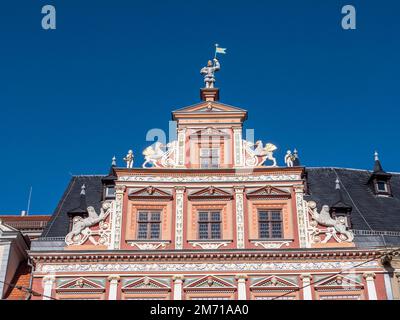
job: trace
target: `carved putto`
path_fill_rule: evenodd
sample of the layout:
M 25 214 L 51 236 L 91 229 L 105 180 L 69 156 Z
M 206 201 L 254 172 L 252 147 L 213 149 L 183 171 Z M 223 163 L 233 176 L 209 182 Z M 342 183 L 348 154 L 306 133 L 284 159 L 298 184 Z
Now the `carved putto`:
M 262 166 L 267 159 L 273 162 L 269 167 L 276 167 L 277 163 L 273 153 L 277 148 L 276 146 L 270 143 L 266 143 L 264 147 L 262 140 L 258 140 L 255 144 L 249 141 L 243 140 L 244 154 L 245 158 L 244 161 L 246 167 L 255 167 Z
M 323 243 L 327 243 L 332 237 L 338 242 L 352 242 L 354 238 L 354 235 L 352 231 L 347 229 L 345 221 L 339 218 L 333 219 L 330 214 L 328 205 L 323 205 L 320 212 L 318 212 L 315 201 L 309 201 L 308 206 L 310 215 L 313 221 L 311 221 L 310 226 L 311 229 L 310 232 L 312 240 L 315 243 L 319 242 Z M 319 226 L 327 227 L 325 228 L 320 228 Z M 321 236 L 325 236 L 322 240 Z
M 66 236 L 65 241 L 67 245 L 80 245 L 84 243 L 88 240 L 95 245 L 107 245 L 109 242 L 110 231 L 110 227 L 109 223 L 104 222 L 111 212 L 111 201 L 104 201 L 100 210 L 100 214 L 97 214 L 94 208 L 90 206 L 87 209 L 88 213 L 88 217 L 86 218 L 79 216 L 74 217 L 73 222 L 72 230 Z M 89 229 L 99 223 L 99 228 L 96 230 Z M 99 239 L 96 240 L 94 236 Z
M 145 160 L 141 167 L 146 168 L 149 163 L 154 167 L 165 167 L 167 168 L 174 167 L 176 164 L 177 141 L 173 141 L 165 145 L 160 142 L 156 142 L 151 146 L 147 147 L 143 152 Z

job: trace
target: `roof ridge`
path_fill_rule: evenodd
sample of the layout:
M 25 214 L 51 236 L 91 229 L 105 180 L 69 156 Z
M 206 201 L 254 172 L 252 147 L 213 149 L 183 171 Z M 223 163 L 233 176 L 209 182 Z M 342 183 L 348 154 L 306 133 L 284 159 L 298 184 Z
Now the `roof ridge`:
M 321 167 L 310 167 L 306 166 L 306 170 L 309 169 L 333 169 L 344 170 L 355 171 L 359 171 L 371 173 L 373 172 L 373 170 L 363 169 L 350 168 L 338 167 L 331 166 Z M 400 172 L 394 172 L 388 171 L 388 173 L 395 174 L 400 174 Z

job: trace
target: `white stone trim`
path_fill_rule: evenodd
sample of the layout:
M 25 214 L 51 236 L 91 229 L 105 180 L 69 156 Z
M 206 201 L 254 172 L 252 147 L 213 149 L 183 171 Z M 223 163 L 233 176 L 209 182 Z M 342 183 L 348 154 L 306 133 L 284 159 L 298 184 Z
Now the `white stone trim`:
M 232 242 L 233 241 L 215 241 L 209 240 L 211 241 L 187 241 L 194 247 L 201 247 L 199 248 L 204 249 L 213 250 L 218 249 L 223 246 L 227 246 L 228 244 Z
M 309 274 L 302 274 L 301 277 L 303 288 L 303 300 L 313 300 L 312 296 L 311 283 L 312 276 Z
M 181 275 L 177 275 L 173 277 L 174 286 L 173 284 L 173 300 L 182 300 L 182 292 L 184 277 Z
M 243 167 L 243 160 L 244 158 L 243 153 L 242 134 L 242 128 L 235 128 L 233 129 L 234 143 L 234 166 L 237 167 Z
M 185 188 L 183 187 L 177 187 L 175 188 L 176 192 L 176 200 L 175 205 L 176 209 L 175 220 L 175 249 L 183 249 L 183 231 L 184 217 L 183 213 L 184 209 L 184 192 Z
M 384 276 L 384 280 L 387 297 L 387 300 L 393 300 L 393 294 L 391 281 L 390 277 L 388 273 L 384 273 L 383 276 Z
M 178 168 L 182 168 L 185 167 L 185 154 L 186 134 L 186 130 L 184 129 L 180 129 L 178 130 L 177 147 L 177 166 Z
M 108 279 L 110 282 L 109 289 L 109 293 L 108 300 L 117 300 L 118 284 L 119 280 L 120 282 L 120 277 L 117 275 L 112 275 L 108 277 Z
M 55 277 L 53 276 L 47 276 L 43 278 L 43 283 L 44 287 L 43 292 L 43 300 L 50 300 L 52 296 L 52 292 L 53 286 L 55 282 Z
M 367 285 L 368 297 L 369 300 L 377 300 L 377 296 L 375 284 L 375 273 L 371 272 L 367 272 L 363 275 L 366 280 Z
M 296 208 L 298 223 L 297 223 L 299 238 L 299 242 L 300 248 L 309 248 L 311 247 L 310 242 L 308 238 L 307 225 L 307 210 L 305 209 L 304 192 L 304 187 L 301 185 L 294 187 L 295 193 Z
M 244 236 L 245 238 L 244 221 L 244 187 L 235 187 L 235 193 L 236 215 L 236 222 L 237 244 L 237 248 L 240 249 L 244 249 L 245 247 L 245 241 Z
M 113 214 L 112 219 L 111 242 L 109 248 L 110 250 L 120 249 L 121 237 L 122 219 L 123 201 L 124 193 L 126 188 L 125 186 L 117 185 L 116 188 L 116 197 L 112 204 L 113 208 L 112 212 Z

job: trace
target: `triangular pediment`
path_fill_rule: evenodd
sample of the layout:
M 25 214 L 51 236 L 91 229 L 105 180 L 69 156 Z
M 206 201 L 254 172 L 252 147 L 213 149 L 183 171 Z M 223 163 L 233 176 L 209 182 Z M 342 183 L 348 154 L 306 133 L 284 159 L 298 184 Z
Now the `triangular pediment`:
M 202 199 L 200 198 L 208 199 L 212 198 L 225 199 L 232 199 L 233 195 L 227 191 L 211 186 L 197 191 L 195 191 L 188 195 L 189 200 L 190 199 Z
M 186 290 L 195 289 L 222 289 L 220 288 L 227 289 L 236 289 L 236 287 L 231 283 L 225 279 L 220 278 L 215 276 L 205 276 L 203 277 L 189 282 L 185 287 Z
M 291 195 L 290 192 L 271 186 L 268 185 L 250 192 L 247 195 L 248 198 L 271 198 L 269 197 L 276 198 L 290 198 Z
M 168 285 L 157 280 L 149 277 L 141 277 L 143 278 L 129 280 L 125 282 L 122 288 L 122 290 L 126 291 L 139 290 L 169 290 L 170 288 Z
M 218 129 L 210 127 L 202 129 L 201 129 L 195 132 L 190 135 L 192 137 L 205 137 L 210 136 L 229 137 L 229 134 Z
M 84 290 L 92 290 L 90 291 L 104 290 L 105 286 L 101 279 L 95 279 L 80 277 L 77 278 L 64 280 L 59 283 L 58 282 L 57 290 L 59 291 L 63 291 L 63 290 L 67 291 Z
M 269 276 L 267 277 L 257 281 L 253 284 L 252 283 L 251 288 L 256 289 L 263 289 L 261 288 L 268 289 L 266 288 L 273 289 L 289 289 L 298 287 L 297 283 L 291 280 L 286 279 L 276 276 Z
M 167 199 L 172 199 L 172 194 L 158 188 L 152 187 L 153 186 L 149 186 L 138 190 L 131 191 L 129 194 L 129 198 L 134 199 L 152 198 Z
M 342 275 L 333 275 L 332 277 L 325 279 L 317 284 L 315 284 L 315 289 L 318 290 L 354 290 L 352 289 L 357 290 L 364 288 L 363 284 L 355 279 Z
M 208 113 L 212 112 L 219 113 L 223 112 L 232 113 L 232 112 L 239 113 L 247 113 L 247 111 L 241 108 L 213 101 L 204 101 L 202 102 L 173 111 L 173 114 L 179 114 L 202 113 Z

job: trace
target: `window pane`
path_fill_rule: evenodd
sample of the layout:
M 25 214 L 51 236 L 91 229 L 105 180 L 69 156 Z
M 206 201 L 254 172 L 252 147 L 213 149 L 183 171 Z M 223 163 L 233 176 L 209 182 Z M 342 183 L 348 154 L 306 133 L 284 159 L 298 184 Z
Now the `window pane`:
M 260 238 L 269 238 L 269 223 L 267 222 L 260 222 L 259 225 L 259 230 Z
M 206 148 L 201 148 L 200 151 L 200 156 L 203 157 L 209 157 L 210 155 L 210 149 Z
M 139 223 L 138 226 L 139 227 L 138 232 L 138 239 L 147 239 L 147 223 Z
M 272 237 L 275 238 L 280 238 L 282 237 L 282 233 L 281 229 L 282 227 L 280 222 L 272 222 Z
M 211 226 L 211 238 L 214 239 L 220 239 L 220 223 L 212 223 Z
M 199 212 L 199 221 L 208 221 L 208 212 Z
M 202 239 L 208 239 L 208 224 L 206 223 L 199 223 L 199 238 Z
M 377 183 L 377 187 L 378 191 L 386 191 L 386 183 L 383 181 L 378 181 Z
M 211 220 L 214 221 L 220 221 L 220 212 L 212 212 L 211 215 Z
M 213 157 L 218 157 L 219 153 L 219 149 L 218 148 L 214 148 L 210 150 L 212 151 L 210 152 L 212 157 L 215 158 Z
M 266 221 L 268 217 L 268 215 L 266 211 L 259 211 L 259 221 Z
M 271 214 L 271 219 L 274 220 L 281 220 L 281 215 L 280 211 L 272 211 Z
M 148 216 L 147 212 L 139 212 L 138 220 L 141 221 L 147 221 L 147 216 Z
M 151 239 L 159 239 L 160 233 L 160 224 L 158 223 L 152 223 L 151 226 Z
M 151 221 L 160 221 L 160 212 L 154 212 L 152 213 L 151 214 Z

